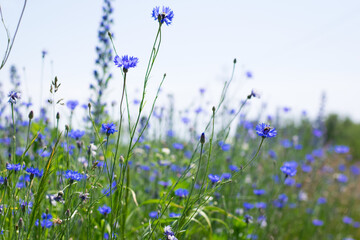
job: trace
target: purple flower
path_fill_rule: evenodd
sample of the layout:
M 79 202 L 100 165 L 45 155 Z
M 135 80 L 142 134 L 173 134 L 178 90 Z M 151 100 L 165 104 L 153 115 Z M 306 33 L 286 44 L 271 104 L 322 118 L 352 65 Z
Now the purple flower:
M 17 100 L 21 99 L 21 94 L 19 92 L 11 91 L 8 95 L 9 99 L 8 102 L 14 104 L 16 104 Z
M 156 218 L 157 220 L 158 216 L 158 212 L 157 211 L 153 211 L 149 213 L 149 217 L 152 218 Z
M 291 177 L 295 176 L 297 171 L 296 168 L 297 166 L 295 162 L 284 162 L 282 167 L 280 169 L 286 176 L 290 176 Z
M 116 129 L 115 127 L 115 124 L 113 123 L 106 123 L 108 124 L 103 123 L 102 126 L 102 132 L 107 134 L 108 135 L 113 134 L 118 131 Z
M 317 204 L 325 204 L 327 202 L 326 198 L 322 197 L 319 197 L 317 201 Z
M 179 143 L 174 143 L 173 146 L 174 149 L 181 150 L 184 148 L 183 144 Z
M 162 7 L 162 12 L 160 12 L 160 7 L 158 6 L 152 10 L 152 16 L 155 20 L 160 22 L 160 24 L 166 23 L 166 25 L 170 25 L 172 22 L 174 15 L 173 11 L 168 7 Z
M 345 154 L 349 152 L 350 148 L 347 146 L 341 145 L 336 146 L 334 147 L 334 151 L 339 154 Z
M 263 195 L 267 192 L 263 189 L 254 189 L 253 191 L 255 195 L 261 196 L 259 195 Z
M 22 168 L 20 164 L 10 164 L 9 162 L 6 166 L 7 170 L 12 171 L 10 170 L 14 170 L 16 172 L 21 170 L 21 168 Z
M 105 216 L 111 212 L 111 208 L 105 204 L 104 205 L 99 207 L 98 210 L 101 214 Z
M 66 104 L 68 108 L 72 111 L 74 111 L 74 110 L 77 106 L 79 103 L 77 100 L 68 100 Z
M 346 224 L 352 224 L 353 221 L 352 218 L 351 218 L 347 216 L 346 216 L 344 217 L 343 218 L 343 222 Z
M 230 165 L 229 168 L 231 171 L 238 172 L 239 170 L 239 168 L 238 167 L 234 165 Z
M 256 126 L 256 133 L 260 136 L 264 138 L 271 138 L 276 136 L 277 134 L 277 132 L 275 128 L 271 128 L 269 124 L 261 123 Z
M 304 165 L 306 164 L 302 165 L 302 171 L 307 173 L 312 171 L 312 167 L 309 165 Z
M 318 219 L 315 219 L 312 221 L 313 225 L 318 226 L 322 226 L 323 225 L 323 221 Z
M 79 172 L 71 170 L 67 170 L 65 174 L 65 178 L 72 180 L 80 181 L 81 179 L 86 178 L 86 176 L 79 173 Z
M 220 181 L 220 179 L 218 175 L 209 174 L 208 177 L 211 181 L 212 183 L 216 183 Z
M 250 203 L 244 202 L 243 205 L 246 210 L 250 210 L 250 209 L 254 208 L 254 205 Z
M 267 204 L 264 202 L 259 202 L 255 204 L 256 208 L 257 208 L 261 209 L 259 208 L 264 209 L 267 207 Z
M 130 57 L 127 55 L 125 55 L 120 58 L 119 56 L 115 56 L 114 61 L 114 62 L 117 67 L 121 67 L 125 70 L 128 70 L 130 68 L 135 68 L 139 60 L 137 57 L 130 56 Z
M 342 174 L 338 174 L 337 177 L 337 181 L 342 183 L 346 183 L 348 181 L 348 177 L 346 175 Z
M 76 130 L 71 130 L 69 133 L 69 137 L 73 138 L 74 139 L 79 140 L 83 135 L 84 137 L 85 131 L 77 130 Z
M 221 175 L 221 179 L 227 180 L 231 178 L 231 173 L 224 173 Z
M 178 189 L 174 191 L 175 195 L 181 197 L 179 198 L 184 198 L 188 196 L 189 193 L 188 190 L 179 188 L 180 189 Z

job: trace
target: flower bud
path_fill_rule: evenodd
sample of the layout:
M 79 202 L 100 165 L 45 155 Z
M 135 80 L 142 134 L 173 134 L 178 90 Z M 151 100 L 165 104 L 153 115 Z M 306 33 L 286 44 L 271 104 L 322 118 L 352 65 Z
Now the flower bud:
M 30 120 L 33 119 L 34 114 L 32 110 L 31 110 L 28 116 Z

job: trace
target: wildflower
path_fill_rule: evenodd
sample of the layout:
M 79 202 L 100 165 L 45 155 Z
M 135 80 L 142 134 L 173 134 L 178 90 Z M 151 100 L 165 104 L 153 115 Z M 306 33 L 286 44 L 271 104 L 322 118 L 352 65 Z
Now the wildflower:
M 15 91 L 11 91 L 8 95 L 9 98 L 8 102 L 14 104 L 16 104 L 17 100 L 21 99 L 21 95 L 20 93 Z
M 57 202 L 59 202 L 63 204 L 65 203 L 64 199 L 63 198 L 64 193 L 61 191 L 60 190 L 57 194 L 51 195 L 47 195 L 46 198 L 49 199 L 50 204 L 54 206 L 58 205 L 57 204 Z
M 162 7 L 162 12 L 160 12 L 160 7 L 158 6 L 152 10 L 152 16 L 155 20 L 159 21 L 160 24 L 166 23 L 166 25 L 170 25 L 172 22 L 174 15 L 173 11 L 168 7 Z
M 14 170 L 16 172 L 21 170 L 21 168 L 22 168 L 20 164 L 10 164 L 9 162 L 6 166 L 7 170 L 12 171 L 10 170 Z
M 52 215 L 50 214 L 43 213 L 42 216 L 41 226 L 44 228 L 44 227 L 46 228 L 50 228 L 53 224 L 53 222 L 49 219 L 52 219 Z M 35 223 L 36 226 L 40 225 L 39 224 L 39 219 L 37 219 Z
M 348 181 L 348 177 L 346 175 L 342 174 L 338 174 L 336 178 L 338 182 L 345 183 Z
M 271 138 L 276 136 L 277 134 L 277 132 L 275 128 L 271 128 L 270 125 L 263 123 L 256 125 L 256 131 L 258 135 L 264 138 Z
M 297 165 L 295 162 L 284 162 L 283 166 L 279 169 L 286 175 L 286 177 L 290 176 L 291 177 L 295 176 L 297 171 L 296 169 Z
M 169 217 L 172 218 L 177 218 L 181 216 L 181 214 L 175 213 L 173 213 L 173 212 L 169 214 Z
M 189 193 L 188 190 L 179 188 L 180 189 L 178 189 L 174 191 L 175 195 L 181 197 L 179 198 L 184 198 L 188 196 Z
M 326 198 L 322 197 L 319 197 L 317 201 L 317 204 L 325 204 L 327 202 Z
M 139 60 L 137 57 L 130 56 L 130 57 L 127 55 L 125 55 L 120 58 L 119 56 L 115 56 L 114 61 L 115 65 L 120 68 L 121 67 L 123 68 L 124 72 L 128 72 L 126 71 L 130 68 L 135 68 Z
M 106 124 L 102 124 L 102 132 L 107 134 L 109 136 L 111 134 L 113 134 L 118 131 L 115 128 L 115 124 L 113 123 L 108 123 Z
M 304 165 L 306 164 L 302 165 L 302 171 L 308 173 L 312 171 L 312 167 L 309 165 Z
M 80 198 L 82 202 L 85 202 L 88 198 L 89 200 L 89 193 L 84 193 L 80 192 L 79 194 L 79 198 Z
M 84 136 L 85 132 L 86 131 L 76 130 L 71 130 L 68 135 L 70 137 L 76 140 L 78 140 L 82 137 Z
M 174 149 L 181 150 L 184 148 L 183 144 L 179 143 L 174 143 L 173 146 Z
M 220 181 L 220 177 L 217 175 L 209 174 L 208 177 L 211 181 L 212 183 L 216 183 Z
M 68 108 L 72 111 L 74 111 L 74 110 L 77 106 L 79 103 L 77 100 L 68 100 L 66 104 Z
M 323 221 L 318 219 L 315 219 L 312 221 L 313 225 L 318 226 L 322 226 L 323 225 Z
M 249 210 L 254 208 L 254 205 L 250 203 L 244 202 L 243 205 L 246 210 Z
M 248 224 L 252 222 L 253 217 L 247 214 L 243 217 L 245 218 L 245 222 Z
M 351 224 L 353 222 L 352 218 L 351 218 L 347 216 L 346 216 L 344 217 L 343 218 L 343 222 L 346 224 Z
M 334 147 L 334 151 L 339 154 L 345 154 L 349 152 L 350 148 L 347 146 L 341 145 L 336 146 Z
M 227 180 L 231 178 L 231 173 L 224 173 L 221 175 L 221 179 Z
M 164 234 L 166 237 L 166 239 L 171 240 L 177 240 L 177 239 L 174 234 L 174 233 L 171 228 L 171 226 L 167 225 L 169 226 L 165 226 L 164 229 Z
M 39 178 L 41 178 L 43 174 L 43 170 L 40 170 L 36 168 L 32 167 L 28 168 L 27 167 L 26 172 L 28 172 L 30 175 L 30 179 L 32 174 L 32 176 L 35 176 Z
M 76 171 L 71 170 L 67 170 L 65 174 L 65 178 L 70 179 L 70 181 L 77 180 L 75 181 L 80 181 L 82 179 L 86 177 L 80 173 Z
M 261 209 L 265 209 L 267 206 L 268 205 L 264 202 L 259 202 L 255 204 L 256 208 Z
M 100 213 L 106 217 L 106 215 L 110 213 L 111 212 L 111 208 L 105 204 L 104 205 L 99 207 L 98 210 Z
M 230 165 L 229 168 L 231 171 L 238 172 L 239 170 L 239 168 L 238 167 L 234 165 Z
M 262 189 L 254 189 L 253 191 L 255 195 L 259 195 L 257 196 L 264 195 L 266 192 L 266 190 Z
M 149 217 L 152 218 L 158 218 L 158 212 L 157 211 L 153 211 L 149 213 Z

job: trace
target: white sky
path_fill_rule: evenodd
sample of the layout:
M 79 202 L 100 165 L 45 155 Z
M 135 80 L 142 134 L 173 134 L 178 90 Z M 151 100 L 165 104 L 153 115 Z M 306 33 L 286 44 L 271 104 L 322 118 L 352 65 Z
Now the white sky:
M 237 58 L 238 63 L 234 82 L 230 90 L 231 104 L 236 107 L 240 98 L 245 98 L 252 88 L 260 89 L 263 98 L 251 107 L 257 114 L 261 102 L 266 102 L 268 106 L 268 113 L 274 113 L 277 107 L 290 106 L 295 117 L 303 110 L 307 110 L 312 117 L 318 113 L 321 94 L 324 90 L 327 94 L 326 112 L 337 112 L 359 121 L 360 85 L 360 1 L 354 0 L 304 0 L 300 1 L 278 0 L 270 1 L 266 0 L 190 1 L 157 1 L 143 0 L 141 1 L 113 1 L 115 26 L 111 29 L 115 36 L 115 43 L 120 54 L 127 54 L 139 57 L 140 61 L 139 66 L 128 73 L 131 98 L 136 98 L 139 94 L 134 90 L 141 86 L 147 61 L 158 25 L 151 17 L 151 11 L 154 6 L 165 4 L 174 10 L 175 16 L 172 26 L 163 26 L 163 40 L 158 59 L 151 78 L 149 96 L 152 96 L 164 72 L 168 76 L 163 88 L 164 93 L 174 93 L 178 107 L 184 108 L 198 99 L 198 89 L 204 86 L 207 90 L 207 98 L 211 106 L 216 104 L 221 91 L 222 81 L 227 79 L 231 72 L 233 58 Z M 0 80 L 6 90 L 10 90 L 9 79 L 9 66 L 16 64 L 24 81 L 24 75 L 22 68 L 26 69 L 26 81 L 22 90 L 26 99 L 29 94 L 37 105 L 39 103 L 41 66 L 41 50 L 46 49 L 49 53 L 45 61 L 44 82 L 44 89 L 48 90 L 53 75 L 57 75 L 62 84 L 59 96 L 69 99 L 78 99 L 85 104 L 90 93 L 88 89 L 89 84 L 94 82 L 93 75 L 98 26 L 100 21 L 102 0 L 29 0 L 14 47 L 6 67 L 0 71 Z M 22 0 L 0 0 L 6 23 L 11 33 L 15 30 L 16 19 L 20 13 Z M 108 98 L 109 102 L 120 97 L 121 83 L 119 71 L 114 67 L 115 77 L 111 84 Z M 1 55 L 4 50 L 5 33 L 1 27 L 0 47 Z M 247 69 L 253 73 L 254 79 L 245 80 L 244 73 Z M 166 101 L 165 94 L 160 100 L 160 104 Z

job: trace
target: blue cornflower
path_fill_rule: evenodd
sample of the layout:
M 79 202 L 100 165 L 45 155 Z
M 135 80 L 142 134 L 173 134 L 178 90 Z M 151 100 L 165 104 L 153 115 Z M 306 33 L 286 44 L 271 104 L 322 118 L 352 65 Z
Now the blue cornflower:
M 76 140 L 78 140 L 82 137 L 84 136 L 85 132 L 86 131 L 76 130 L 71 130 L 68 135 L 70 137 Z
M 271 158 L 276 159 L 277 157 L 277 155 L 275 151 L 271 150 L 269 150 L 268 153 Z
M 153 211 L 149 213 L 149 217 L 152 218 L 158 218 L 158 212 L 157 211 Z
M 50 214 L 43 213 L 42 216 L 41 226 L 44 228 L 50 228 L 53 224 L 53 222 L 49 219 L 52 219 L 52 215 Z M 36 226 L 39 226 L 39 219 L 37 219 L 35 223 Z
M 350 171 L 351 171 L 353 175 L 360 175 L 360 168 L 355 165 L 353 165 L 350 167 Z
M 177 218 L 181 216 L 181 214 L 171 212 L 169 215 L 170 218 Z
M 352 224 L 353 220 L 353 219 L 347 216 L 344 216 L 346 217 L 342 217 L 344 218 L 342 219 L 345 224 Z
M 337 177 L 337 181 L 342 183 L 346 183 L 348 181 L 348 177 L 346 175 L 342 174 L 338 174 Z
M 36 168 L 32 167 L 28 168 L 27 167 L 26 172 L 28 172 L 30 174 L 31 174 L 39 178 L 41 178 L 43 174 L 43 170 L 40 170 Z
M 209 174 L 208 177 L 211 181 L 212 183 L 216 183 L 220 181 L 220 177 L 217 175 Z
M 179 143 L 173 143 L 173 148 L 178 150 L 182 150 L 184 148 L 183 144 Z
M 248 225 L 248 223 L 252 222 L 253 217 L 247 214 L 243 217 L 245 218 L 245 221 Z
M 115 124 L 113 123 L 106 123 L 108 124 L 103 123 L 102 126 L 102 132 L 107 134 L 108 135 L 113 134 L 118 131 L 116 129 L 115 127 Z
M 307 173 L 312 171 L 312 167 L 309 165 L 307 165 L 303 164 L 302 167 L 302 171 Z
M 334 147 L 334 151 L 339 154 L 345 154 L 349 152 L 350 148 L 347 146 L 341 145 L 336 146 Z
M 319 197 L 317 201 L 317 204 L 325 204 L 327 201 L 325 197 Z
M 227 180 L 231 178 L 232 174 L 231 176 L 231 173 L 224 173 L 221 175 L 221 179 Z
M 79 103 L 77 100 L 68 100 L 66 104 L 68 108 L 72 111 L 74 111 L 74 110 L 77 106 Z
M 16 104 L 17 100 L 21 99 L 21 95 L 20 93 L 15 91 L 11 91 L 8 95 L 9 98 L 8 102 L 14 104 Z
M 120 58 L 119 56 L 115 56 L 114 61 L 114 62 L 117 67 L 122 67 L 124 71 L 125 69 L 126 71 L 130 68 L 135 68 L 139 60 L 137 57 L 130 56 L 130 57 L 127 55 L 125 55 Z
M 181 197 L 179 198 L 184 198 L 188 196 L 189 193 L 188 190 L 179 188 L 180 189 L 178 189 L 174 191 L 175 195 Z
M 318 219 L 315 219 L 312 221 L 313 225 L 318 226 L 322 226 L 323 225 L 323 221 Z
M 117 189 L 116 185 L 116 181 L 115 180 L 112 184 L 112 188 L 110 190 L 110 186 L 109 186 L 106 188 L 102 190 L 102 193 L 107 196 L 110 196 L 110 192 L 113 193 L 115 193 L 113 192 Z
M 167 225 L 169 226 L 165 226 L 164 229 L 164 234 L 166 237 L 166 239 L 177 240 L 177 238 L 176 238 L 174 233 L 171 228 L 171 226 Z
M 7 182 L 7 177 L 4 177 L 0 176 L 0 184 L 5 184 L 3 183 Z
M 271 128 L 269 124 L 261 123 L 256 126 L 256 131 L 258 135 L 264 138 L 271 138 L 276 136 L 277 134 L 277 132 L 275 128 Z
M 65 173 L 65 178 L 69 178 L 70 180 L 74 180 L 79 181 L 84 178 L 86 177 L 80 173 L 76 171 L 71 170 L 67 170 Z
M 254 189 L 253 192 L 255 195 L 260 195 L 258 196 L 263 195 L 266 193 L 266 190 L 262 189 Z
M 279 169 L 287 176 L 288 176 L 292 177 L 295 176 L 297 171 L 296 169 L 297 165 L 292 162 L 284 162 L 283 166 Z
M 98 210 L 101 214 L 105 216 L 111 212 L 111 208 L 105 204 L 104 205 L 99 207 Z
M 231 171 L 238 172 L 239 170 L 239 168 L 238 167 L 234 165 L 230 165 L 229 168 Z
M 6 166 L 7 170 L 12 171 L 10 170 L 14 170 L 16 172 L 21 170 L 21 165 L 19 164 L 12 164 L 8 163 Z
M 255 204 L 256 208 L 261 209 L 265 209 L 267 206 L 268 205 L 264 202 L 259 202 Z
M 246 210 L 249 210 L 254 208 L 254 205 L 250 203 L 244 202 L 243 205 Z
M 152 17 L 156 20 L 160 22 L 160 24 L 166 23 L 166 25 L 170 25 L 172 22 L 174 15 L 173 11 L 168 7 L 162 7 L 162 12 L 160 12 L 160 7 L 158 6 L 152 10 Z
M 286 194 L 281 194 L 277 197 L 279 198 L 273 201 L 274 206 L 280 208 L 284 207 L 288 200 L 288 198 Z

